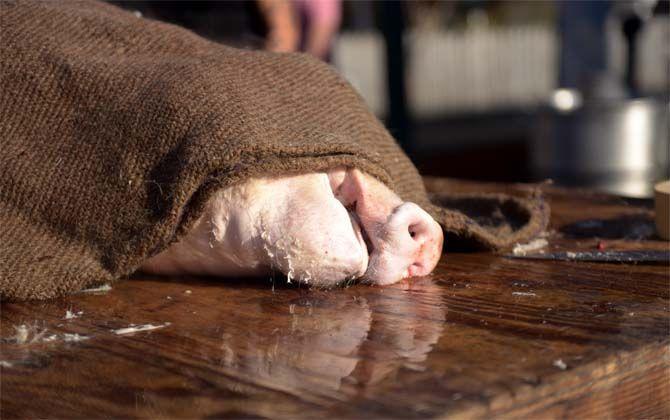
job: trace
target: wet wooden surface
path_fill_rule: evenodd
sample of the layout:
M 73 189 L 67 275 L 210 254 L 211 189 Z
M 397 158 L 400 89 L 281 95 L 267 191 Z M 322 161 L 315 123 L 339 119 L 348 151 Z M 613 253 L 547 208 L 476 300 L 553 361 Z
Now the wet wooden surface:
M 412 417 L 607 417 L 668 418 L 670 414 L 669 266 L 520 260 L 481 254 L 446 254 L 432 276 L 384 288 L 359 286 L 327 291 L 281 286 L 281 279 L 231 280 L 140 277 L 114 284 L 109 292 L 74 295 L 57 301 L 33 303 L 6 303 L 2 305 L 0 357 L 0 418 L 25 417 L 236 417 L 311 418 L 324 416 L 345 418 Z M 655 240 L 645 224 L 651 215 L 649 209 L 606 196 L 552 189 L 552 225 L 548 240 L 550 249 L 590 249 L 599 245 L 620 249 L 668 249 L 668 243 Z M 597 232 L 595 220 L 621 220 L 638 230 Z M 158 325 L 154 330 L 123 334 L 120 329 L 134 325 Z M 17 343 L 16 326 L 30 327 L 24 344 Z M 470 190 L 483 186 L 459 183 L 448 188 Z M 591 229 L 586 236 L 574 233 L 574 225 Z M 484 189 L 511 188 L 487 185 Z M 64 319 L 68 310 L 76 317 Z

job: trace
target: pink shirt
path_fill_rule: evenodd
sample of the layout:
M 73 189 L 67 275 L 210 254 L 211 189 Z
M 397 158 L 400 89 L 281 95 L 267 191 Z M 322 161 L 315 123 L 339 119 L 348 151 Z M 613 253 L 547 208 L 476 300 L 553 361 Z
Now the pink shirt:
M 317 23 L 323 25 L 339 25 L 341 17 L 341 0 L 293 0 L 294 3 L 297 9 L 305 13 L 310 23 Z

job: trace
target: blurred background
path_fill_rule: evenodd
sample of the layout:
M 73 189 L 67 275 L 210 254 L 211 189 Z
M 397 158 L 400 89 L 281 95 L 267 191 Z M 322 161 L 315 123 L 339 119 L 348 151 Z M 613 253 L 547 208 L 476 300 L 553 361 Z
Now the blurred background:
M 668 0 L 583 0 L 565 1 L 455 0 L 451 1 L 231 0 L 227 1 L 111 1 L 144 17 L 167 21 L 187 27 L 210 39 L 244 48 L 259 48 L 277 51 L 305 51 L 331 63 L 359 91 L 370 107 L 384 122 L 423 174 L 502 182 L 524 182 L 550 179 L 561 185 L 589 187 L 629 197 L 651 197 L 653 182 L 669 177 L 670 18 Z

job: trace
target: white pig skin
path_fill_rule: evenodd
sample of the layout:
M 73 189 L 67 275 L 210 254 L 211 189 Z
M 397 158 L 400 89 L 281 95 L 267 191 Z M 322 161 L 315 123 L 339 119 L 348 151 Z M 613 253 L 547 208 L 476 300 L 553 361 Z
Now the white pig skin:
M 403 203 L 398 196 L 376 179 L 355 169 L 338 168 L 327 173 L 315 173 L 275 178 L 254 178 L 242 184 L 221 190 L 212 196 L 203 215 L 187 235 L 161 253 L 145 261 L 141 268 L 145 272 L 169 275 L 187 274 L 225 276 L 263 275 L 275 270 L 281 271 L 290 280 L 327 288 L 347 280 L 359 279 L 373 284 L 390 284 L 407 277 L 428 274 L 435 266 L 441 254 L 443 237 L 440 226 L 424 211 L 414 203 Z

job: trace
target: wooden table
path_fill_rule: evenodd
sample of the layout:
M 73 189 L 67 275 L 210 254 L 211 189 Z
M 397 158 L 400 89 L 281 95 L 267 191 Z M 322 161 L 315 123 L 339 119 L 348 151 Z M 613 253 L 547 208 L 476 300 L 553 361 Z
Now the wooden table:
M 1 417 L 190 417 L 355 418 L 452 416 L 457 417 L 625 417 L 668 418 L 670 414 L 669 266 L 521 260 L 481 254 L 446 254 L 432 276 L 384 288 L 361 286 L 325 291 L 283 286 L 281 279 L 234 280 L 139 277 L 112 285 L 112 291 L 75 295 L 51 302 L 3 303 L 1 322 Z M 650 222 L 651 210 L 612 197 L 548 188 L 553 208 L 550 249 L 591 249 L 602 240 L 601 247 L 668 249 L 668 242 L 609 238 L 570 237 L 574 223 L 586 219 L 616 219 L 640 224 L 642 232 Z M 493 189 L 522 190 L 526 187 L 452 183 L 453 190 Z M 119 329 L 152 323 L 157 329 L 131 333 Z M 27 334 L 16 340 L 15 326 L 30 326 Z M 75 317 L 64 320 L 67 310 Z

